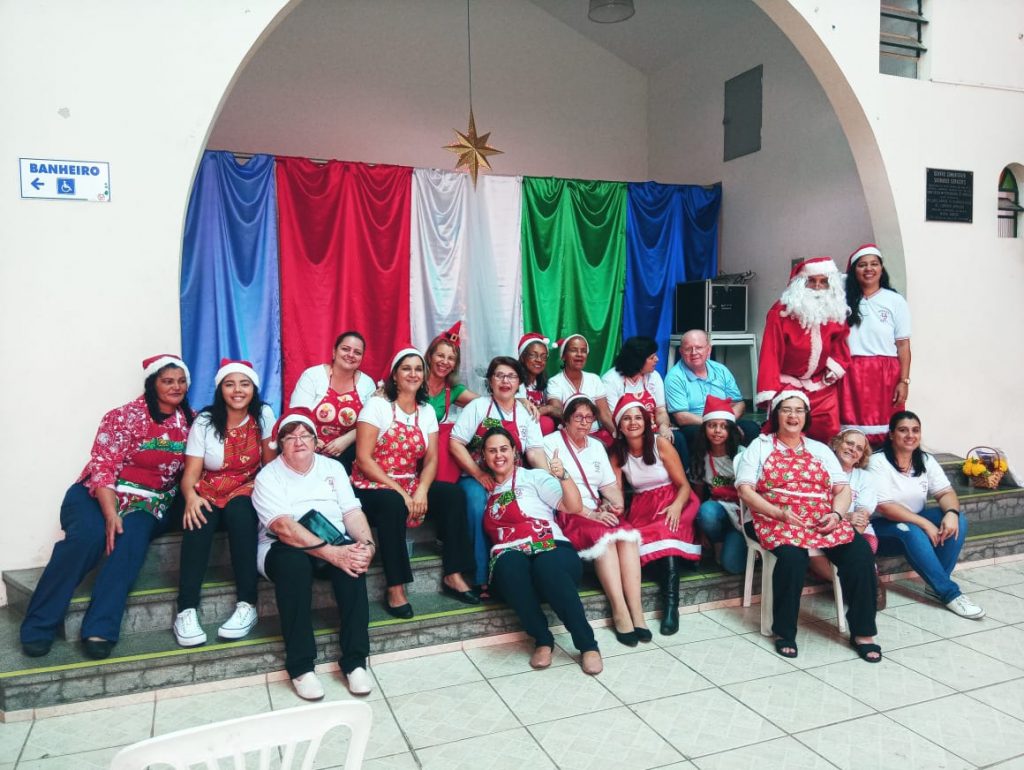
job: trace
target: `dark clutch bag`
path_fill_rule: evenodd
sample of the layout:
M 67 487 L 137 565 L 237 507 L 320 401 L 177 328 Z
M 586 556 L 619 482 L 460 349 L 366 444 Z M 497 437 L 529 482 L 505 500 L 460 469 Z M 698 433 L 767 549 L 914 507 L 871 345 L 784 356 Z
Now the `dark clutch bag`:
M 355 541 L 342 532 L 325 516 L 315 509 L 311 509 L 299 519 L 298 523 L 329 545 L 349 545 L 354 543 Z

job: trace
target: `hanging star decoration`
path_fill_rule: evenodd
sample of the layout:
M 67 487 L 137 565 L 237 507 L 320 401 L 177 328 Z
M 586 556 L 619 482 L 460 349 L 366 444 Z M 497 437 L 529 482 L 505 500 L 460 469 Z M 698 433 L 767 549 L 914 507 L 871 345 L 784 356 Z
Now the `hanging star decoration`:
M 477 181 L 478 172 L 481 167 L 489 171 L 491 167 L 487 158 L 491 155 L 503 154 L 503 152 L 489 145 L 490 132 L 478 136 L 476 131 L 474 115 L 470 107 L 469 123 L 467 133 L 454 130 L 459 140 L 443 147 L 459 156 L 456 166 L 456 170 L 465 168 L 469 171 L 475 189 Z

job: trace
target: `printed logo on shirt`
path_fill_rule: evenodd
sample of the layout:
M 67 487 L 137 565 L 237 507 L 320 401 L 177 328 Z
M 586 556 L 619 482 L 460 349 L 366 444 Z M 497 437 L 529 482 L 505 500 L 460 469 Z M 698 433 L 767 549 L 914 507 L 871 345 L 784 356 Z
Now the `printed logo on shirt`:
M 878 316 L 881 322 L 887 323 L 890 317 L 889 311 L 883 308 L 879 311 Z
M 330 488 L 332 492 L 336 492 L 336 483 L 334 477 L 327 477 L 325 480 L 327 484 Z
M 595 474 L 600 472 L 601 466 L 601 465 L 600 461 L 596 461 L 596 460 L 592 462 L 592 463 Z

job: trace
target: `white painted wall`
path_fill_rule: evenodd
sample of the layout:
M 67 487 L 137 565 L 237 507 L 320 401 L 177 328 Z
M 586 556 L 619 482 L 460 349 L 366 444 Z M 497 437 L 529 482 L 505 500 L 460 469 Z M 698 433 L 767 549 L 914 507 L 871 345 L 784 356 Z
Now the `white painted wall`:
M 211 148 L 441 168 L 453 168 L 455 156 L 441 147 L 455 139 L 453 128 L 465 131 L 468 112 L 465 2 L 461 0 L 305 0 L 260 48 L 229 97 L 212 134 Z M 474 0 L 472 5 L 473 99 L 478 132 L 492 131 L 492 144 L 505 153 L 491 158 L 495 173 L 628 180 L 647 178 L 646 76 L 525 0 Z

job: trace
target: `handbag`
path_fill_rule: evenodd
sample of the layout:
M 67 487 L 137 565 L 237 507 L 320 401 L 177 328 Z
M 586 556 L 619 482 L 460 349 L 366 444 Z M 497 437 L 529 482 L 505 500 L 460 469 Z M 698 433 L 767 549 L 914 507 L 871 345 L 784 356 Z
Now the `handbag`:
M 320 512 L 311 508 L 307 513 L 298 519 L 298 523 L 329 545 L 349 545 L 356 542 L 342 531 Z M 312 547 L 321 547 L 317 545 Z

